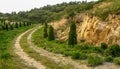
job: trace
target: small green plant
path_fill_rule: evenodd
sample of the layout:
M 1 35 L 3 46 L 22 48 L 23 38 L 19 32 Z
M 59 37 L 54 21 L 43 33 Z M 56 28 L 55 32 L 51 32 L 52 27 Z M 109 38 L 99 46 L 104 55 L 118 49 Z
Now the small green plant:
M 101 48 L 105 50 L 106 49 L 108 48 L 108 45 L 105 43 L 101 43 Z
M 97 56 L 89 56 L 88 59 L 88 66 L 95 66 L 103 64 L 103 59 L 101 57 Z
M 111 55 L 113 57 L 119 57 L 120 55 L 120 46 L 116 44 L 109 47 L 109 48 L 105 50 L 105 55 L 107 56 Z
M 74 59 L 78 59 L 83 60 L 87 58 L 87 57 L 88 56 L 83 53 L 76 52 L 72 54 L 72 58 Z
M 105 61 L 109 62 L 113 62 L 113 57 L 111 56 L 107 56 L 106 58 L 105 56 Z
M 72 54 L 72 58 L 75 59 L 79 59 L 80 53 L 78 52 L 76 52 Z
M 120 58 L 115 58 L 113 62 L 117 65 L 120 65 Z

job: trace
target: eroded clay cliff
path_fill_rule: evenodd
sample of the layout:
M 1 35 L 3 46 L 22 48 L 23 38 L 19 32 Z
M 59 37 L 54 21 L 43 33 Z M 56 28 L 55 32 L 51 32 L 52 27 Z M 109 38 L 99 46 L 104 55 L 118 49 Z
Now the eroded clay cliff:
M 101 43 L 114 44 L 119 44 L 120 46 L 120 16 L 116 15 L 109 15 L 106 19 L 106 21 L 102 21 L 97 17 L 86 14 L 79 14 L 74 17 L 74 18 L 76 22 L 77 29 L 76 32 L 77 30 L 77 35 L 78 39 L 77 39 L 80 44 L 81 40 L 85 40 L 85 42 L 91 44 L 100 45 Z M 51 23 L 55 29 L 56 35 L 56 39 L 59 40 L 66 41 L 68 38 L 68 36 L 70 24 L 69 20 L 65 19 L 61 19 L 63 20 Z

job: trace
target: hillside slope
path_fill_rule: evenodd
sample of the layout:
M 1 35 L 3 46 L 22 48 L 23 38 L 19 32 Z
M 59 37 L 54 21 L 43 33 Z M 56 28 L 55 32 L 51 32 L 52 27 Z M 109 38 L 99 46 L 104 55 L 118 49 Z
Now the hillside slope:
M 96 4 L 92 9 L 88 10 L 85 12 L 79 13 L 74 16 L 74 18 L 76 22 L 77 29 L 76 32 L 77 30 L 77 35 L 78 39 L 77 39 L 80 44 L 81 40 L 85 40 L 85 42 L 90 44 L 99 45 L 102 43 L 113 44 L 119 44 L 120 46 L 120 17 L 119 10 L 120 10 L 118 5 L 116 5 L 120 3 L 120 1 L 117 0 L 113 1 L 109 1 L 109 0 L 105 2 L 104 1 L 99 3 L 100 4 Z M 70 19 L 61 19 L 60 21 L 52 22 L 51 23 L 55 29 L 56 31 L 56 39 L 59 40 L 64 41 L 62 40 L 66 41 L 68 38 L 69 29 L 70 25 Z M 104 16 L 103 17 L 103 18 L 100 16 L 99 16 L 100 15 Z M 111 6 L 113 9 L 113 10 L 110 8 Z M 99 11 L 101 13 L 98 13 Z M 104 17 L 104 20 L 101 19 L 103 19 Z M 92 11 L 92 15 L 91 13 Z M 105 13 L 105 17 L 104 15 Z M 96 12 L 97 10 L 97 13 Z M 106 13 L 107 12 L 109 13 Z M 98 15 L 97 14 L 98 14 L 100 14 Z

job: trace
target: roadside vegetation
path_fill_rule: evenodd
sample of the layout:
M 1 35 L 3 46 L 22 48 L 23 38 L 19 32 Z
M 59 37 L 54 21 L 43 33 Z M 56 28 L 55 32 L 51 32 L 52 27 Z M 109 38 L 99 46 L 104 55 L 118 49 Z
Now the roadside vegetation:
M 13 49 L 13 47 L 14 41 L 13 41 L 17 35 L 27 30 L 28 29 L 32 28 L 34 26 L 32 25 L 33 26 L 29 26 L 18 28 L 14 28 L 14 30 L 8 30 L 10 31 L 5 30 L 1 30 L 0 33 L 0 69 L 13 69 L 20 68 L 21 69 L 22 67 L 26 67 L 26 68 L 28 67 L 23 64 L 21 63 L 23 62 L 19 62 L 22 60 L 18 59 L 18 57 L 14 54 Z M 22 66 L 19 66 L 20 65 Z

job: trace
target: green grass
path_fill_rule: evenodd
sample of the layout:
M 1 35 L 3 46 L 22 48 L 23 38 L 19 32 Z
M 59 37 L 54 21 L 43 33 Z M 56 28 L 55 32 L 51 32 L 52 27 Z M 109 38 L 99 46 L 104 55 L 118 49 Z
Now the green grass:
M 40 61 L 42 64 L 51 69 L 72 69 L 72 66 L 70 65 L 63 65 L 59 63 L 57 63 L 47 57 L 42 56 L 31 48 L 30 48 L 28 43 L 27 42 L 27 37 L 31 31 L 27 33 L 22 37 L 21 41 L 20 39 L 20 44 L 22 48 L 23 50 L 24 48 L 24 50 L 28 55 L 29 53 L 29 56 L 33 58 L 37 61 Z
M 27 27 L 23 27 L 9 31 L 0 31 L 0 69 L 16 69 L 17 68 L 22 69 L 22 67 L 26 67 L 27 68 L 23 63 L 23 66 L 21 61 L 20 63 L 21 60 L 17 58 L 19 57 L 15 55 L 13 51 L 13 41 L 16 36 L 21 33 L 27 30 L 28 29 L 33 27 L 34 26 L 29 26 Z
M 89 56 L 88 61 L 88 66 L 95 66 L 103 64 L 104 61 L 103 60 L 101 57 L 92 55 L 93 56 Z

